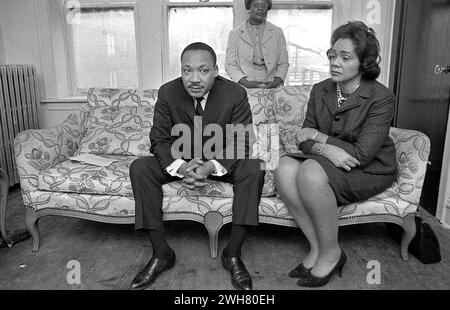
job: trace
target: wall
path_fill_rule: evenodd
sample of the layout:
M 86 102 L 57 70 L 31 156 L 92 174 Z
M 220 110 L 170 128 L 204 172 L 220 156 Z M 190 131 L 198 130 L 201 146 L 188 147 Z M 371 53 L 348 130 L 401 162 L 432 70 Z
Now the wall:
M 64 28 L 64 18 L 56 18 L 61 15 L 61 6 L 54 3 L 62 3 L 62 0 L 16 0 L 12 1 L 0 1 L 0 13 L 1 29 L 3 36 L 4 62 L 9 64 L 18 63 L 35 64 L 40 80 L 40 92 L 43 98 L 41 113 L 41 127 L 46 128 L 62 121 L 70 112 L 81 105 L 80 101 L 69 97 L 69 73 L 65 52 L 64 33 L 60 29 Z M 334 23 L 333 28 L 349 20 L 363 20 L 376 30 L 381 46 L 382 60 L 382 73 L 379 80 L 388 86 L 393 22 L 395 1 L 389 0 L 333 0 L 334 6 Z M 138 38 L 138 50 L 144 63 L 156 63 L 145 70 L 141 79 L 144 88 L 158 88 L 162 81 L 162 39 L 163 28 L 162 9 L 160 1 L 137 0 L 138 17 L 140 21 L 137 25 L 138 29 L 152 29 Z M 241 0 L 235 0 L 239 2 L 235 7 L 236 25 L 247 16 Z M 0 39 L 0 63 L 2 60 L 1 43 Z
M 4 64 L 6 63 L 4 47 L 2 31 L 1 20 L 0 18 L 0 64 Z
M 44 87 L 44 81 L 42 73 L 42 68 L 39 36 L 37 28 L 35 11 L 34 6 L 34 1 L 42 1 L 40 0 L 16 0 L 12 1 L 0 1 L 0 19 L 1 23 L 0 40 L 0 63 L 7 64 L 31 64 L 36 66 L 39 82 L 40 92 L 41 96 L 45 96 Z M 42 116 L 41 123 L 42 125 Z
M 40 52 L 39 51 L 39 38 L 36 26 L 36 22 L 35 13 L 33 5 L 33 1 L 25 0 L 16 0 L 12 1 L 0 1 L 0 17 L 2 30 L 4 57 L 7 64 L 32 64 L 36 66 L 38 73 L 42 72 Z M 43 87 L 43 81 L 41 81 L 41 87 Z

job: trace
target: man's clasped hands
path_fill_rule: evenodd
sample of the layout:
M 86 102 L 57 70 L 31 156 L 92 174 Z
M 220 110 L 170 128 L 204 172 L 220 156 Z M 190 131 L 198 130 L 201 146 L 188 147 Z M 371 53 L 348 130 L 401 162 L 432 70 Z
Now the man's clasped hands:
M 203 187 L 207 185 L 205 181 L 208 177 L 208 176 L 212 174 L 215 168 L 214 164 L 210 161 L 205 162 L 200 159 L 196 158 L 184 163 L 179 167 L 178 172 L 179 173 L 184 176 L 182 182 L 185 187 L 192 190 L 194 189 Z

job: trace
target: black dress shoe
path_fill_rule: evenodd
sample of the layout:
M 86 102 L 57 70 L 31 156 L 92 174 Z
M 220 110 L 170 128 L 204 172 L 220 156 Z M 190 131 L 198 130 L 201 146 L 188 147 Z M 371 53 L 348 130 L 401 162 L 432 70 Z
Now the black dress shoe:
M 288 274 L 289 277 L 294 278 L 299 278 L 307 276 L 311 273 L 312 268 L 308 268 L 304 267 L 303 263 L 300 263 L 295 269 L 291 270 Z
M 158 275 L 164 271 L 172 268 L 175 264 L 176 257 L 173 249 L 172 252 L 168 259 L 156 258 L 152 257 L 151 259 L 144 269 L 139 272 L 133 280 L 130 287 L 131 290 L 139 290 L 144 289 L 152 285 L 156 279 Z
M 230 272 L 232 285 L 239 290 L 252 290 L 252 279 L 248 271 L 242 261 L 240 257 L 225 258 L 223 251 L 221 257 L 223 267 Z

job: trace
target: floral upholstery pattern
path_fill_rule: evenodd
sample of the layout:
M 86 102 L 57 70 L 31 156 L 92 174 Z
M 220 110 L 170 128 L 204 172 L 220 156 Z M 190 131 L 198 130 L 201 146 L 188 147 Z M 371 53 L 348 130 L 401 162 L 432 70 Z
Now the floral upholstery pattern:
M 132 106 L 120 107 L 112 106 L 95 108 L 91 111 L 90 116 L 85 123 L 86 130 L 80 145 L 79 153 L 88 153 L 100 155 L 119 155 L 150 156 L 150 146 L 149 135 L 153 120 L 154 110 L 154 105 L 148 106 Z
M 399 170 L 398 178 L 396 184 L 396 192 L 400 198 L 413 204 L 419 205 L 421 192 L 430 153 L 430 139 L 425 135 L 417 131 L 409 130 L 404 130 L 396 128 L 391 128 L 390 135 L 394 142 L 396 147 L 397 162 Z
M 112 155 L 103 155 L 104 158 L 118 160 L 107 167 L 101 167 L 71 160 L 67 160 L 51 168 L 45 170 L 39 175 L 38 182 L 38 188 L 42 191 L 70 193 L 77 193 L 101 195 L 112 195 L 133 197 L 131 182 L 129 176 L 129 168 L 132 162 L 139 157 L 134 156 Z M 234 197 L 232 185 L 226 183 L 210 180 L 207 185 L 203 188 L 195 190 L 190 190 L 184 187 L 181 182 L 172 182 L 163 186 L 163 192 L 165 196 L 204 196 L 213 197 L 230 198 Z M 272 173 L 268 170 L 263 191 L 263 196 L 267 197 L 275 194 L 275 188 Z
M 82 215 L 95 214 L 107 222 L 121 217 L 130 223 L 134 223 L 134 203 L 129 176 L 129 165 L 139 156 L 149 155 L 138 145 L 147 145 L 148 135 L 144 134 L 144 130 L 149 130 L 157 91 L 93 89 L 89 90 L 87 107 L 73 113 L 58 126 L 43 130 L 26 130 L 15 136 L 14 147 L 24 203 L 26 207 L 37 212 L 41 210 L 56 210 L 60 216 L 67 210 Z M 252 111 L 257 142 L 254 146 L 254 154 L 266 163 L 266 175 L 263 194 L 259 208 L 260 222 L 296 227 L 295 222 L 284 204 L 276 194 L 272 170 L 276 168 L 281 152 L 298 151 L 295 142 L 295 131 L 301 128 L 306 111 L 310 87 L 287 86 L 279 89 L 266 90 L 250 89 L 248 95 Z M 390 135 L 396 146 L 399 171 L 398 178 L 391 187 L 382 193 L 365 201 L 339 207 L 339 219 L 363 218 L 372 215 L 387 215 L 403 218 L 417 211 L 430 150 L 430 140 L 419 131 L 391 128 Z M 212 181 L 205 188 L 198 190 L 186 190 L 179 181 L 163 185 L 164 198 L 163 210 L 165 219 L 200 219 L 210 212 L 217 212 L 222 215 L 224 224 L 231 221 L 233 189 L 230 184 Z M 88 146 L 95 140 L 89 136 L 92 129 L 97 138 L 115 139 L 124 141 L 123 136 L 142 128 L 142 141 L 134 141 L 133 147 L 127 143 L 111 145 L 107 151 L 102 149 L 102 157 L 118 159 L 108 167 L 99 167 L 72 161 L 68 158 L 82 151 L 97 152 L 102 145 L 98 142 L 96 148 Z M 94 123 L 104 128 L 104 137 L 92 127 Z
M 154 106 L 156 102 L 157 98 L 157 90 L 153 89 L 142 90 L 130 89 L 122 89 L 100 88 L 91 88 L 88 92 L 87 97 L 88 105 L 87 103 L 88 108 L 105 107 L 110 106 L 114 107 L 137 106 Z
M 85 129 L 84 125 L 85 121 L 89 114 L 89 110 L 81 109 L 71 114 L 59 125 L 49 129 L 33 130 L 26 130 L 21 132 L 15 137 L 14 144 L 14 148 L 17 168 L 20 176 L 20 183 L 22 192 L 34 191 L 38 189 L 38 183 L 39 175 L 44 171 L 57 165 L 62 162 L 66 161 L 69 157 L 74 156 L 79 148 Z
M 289 153 L 298 152 L 298 148 L 296 143 L 295 134 L 297 131 L 301 129 L 306 115 L 308 101 L 311 88 L 310 86 L 300 86 L 296 87 L 284 87 L 277 90 L 274 95 L 274 117 L 275 121 L 279 126 L 281 146 L 281 150 Z
M 134 156 L 112 155 L 104 155 L 105 158 L 119 160 L 106 167 L 101 167 L 71 160 L 67 160 L 53 167 L 42 172 L 39 176 L 39 190 L 44 191 L 57 192 L 90 194 L 127 196 L 132 197 L 132 190 L 129 175 L 129 168 L 132 162 L 139 157 Z
M 265 89 L 254 89 L 250 90 L 247 90 L 248 98 L 252 113 L 253 121 L 254 124 L 257 125 L 265 123 L 274 123 L 273 112 L 273 108 L 274 94 L 273 90 Z

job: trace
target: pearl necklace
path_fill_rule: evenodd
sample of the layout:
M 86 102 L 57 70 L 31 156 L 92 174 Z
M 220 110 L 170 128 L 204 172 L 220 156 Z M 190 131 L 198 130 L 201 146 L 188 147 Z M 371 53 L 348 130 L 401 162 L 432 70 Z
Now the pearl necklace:
M 336 83 L 337 91 L 337 102 L 338 108 L 342 108 L 341 107 L 345 102 L 348 98 L 349 97 L 344 97 L 341 90 L 339 83 Z M 350 94 L 357 90 L 359 88 L 360 84 L 359 82 L 354 89 L 350 92 Z

